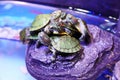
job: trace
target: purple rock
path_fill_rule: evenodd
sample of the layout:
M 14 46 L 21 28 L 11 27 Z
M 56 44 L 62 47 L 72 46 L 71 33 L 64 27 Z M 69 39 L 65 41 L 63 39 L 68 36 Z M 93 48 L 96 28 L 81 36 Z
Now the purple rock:
M 120 80 L 120 61 L 116 62 L 113 72 L 112 80 Z
M 96 26 L 92 25 L 87 25 L 89 26 L 88 28 L 90 32 L 92 35 L 92 42 L 88 45 L 83 45 L 84 50 L 82 50 L 78 53 L 73 54 L 75 55 L 65 56 L 57 55 L 57 57 L 56 61 L 52 62 L 52 54 L 48 47 L 43 46 L 36 50 L 35 49 L 35 44 L 29 45 L 27 50 L 26 61 L 27 68 L 30 74 L 36 78 L 38 80 L 87 80 L 92 80 L 96 79 L 96 78 L 103 69 L 109 64 L 109 65 L 115 60 L 119 60 L 118 57 L 119 55 L 120 57 L 120 49 L 119 51 L 120 44 L 119 46 L 120 39 L 116 37 L 110 33 L 107 32 L 100 29 Z M 80 57 L 83 56 L 82 58 Z

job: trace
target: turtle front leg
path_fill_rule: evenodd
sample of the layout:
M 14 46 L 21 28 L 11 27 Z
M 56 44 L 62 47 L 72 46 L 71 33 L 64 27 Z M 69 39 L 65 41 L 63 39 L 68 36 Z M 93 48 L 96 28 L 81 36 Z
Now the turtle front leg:
M 38 35 L 38 40 L 36 42 L 35 47 L 36 49 L 40 47 L 42 45 L 49 46 L 50 44 L 50 39 L 48 35 L 44 32 L 39 32 Z
M 78 20 L 78 24 L 75 25 L 76 29 L 82 34 L 79 39 L 81 42 L 86 42 L 87 44 L 90 43 L 91 39 L 90 40 L 91 36 L 87 27 L 87 26 L 83 20 L 79 19 Z
M 53 61 L 55 61 L 57 56 L 56 55 L 56 51 L 54 47 L 50 46 L 49 47 L 52 52 L 53 56 L 52 62 Z
M 38 39 L 40 43 L 46 46 L 49 46 L 51 41 L 48 35 L 44 32 L 39 32 L 38 35 Z

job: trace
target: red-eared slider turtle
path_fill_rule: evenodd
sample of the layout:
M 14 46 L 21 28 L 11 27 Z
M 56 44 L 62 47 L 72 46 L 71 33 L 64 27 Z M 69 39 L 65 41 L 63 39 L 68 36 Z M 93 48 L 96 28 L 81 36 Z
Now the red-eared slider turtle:
M 38 40 L 36 44 L 37 45 L 40 43 L 49 47 L 52 52 L 53 52 L 54 56 L 56 56 L 56 53 L 57 51 L 63 53 L 75 53 L 79 51 L 80 51 L 81 47 L 82 48 L 79 42 L 80 41 L 75 38 L 68 35 L 60 36 L 53 36 L 49 37 L 46 33 L 42 32 L 41 31 L 38 35 Z
M 41 14 L 37 16 L 33 22 L 31 26 L 32 27 L 22 29 L 20 32 L 20 39 L 23 43 L 27 43 L 25 42 L 29 39 L 34 39 L 32 40 L 38 39 L 38 33 L 31 35 L 30 32 L 34 32 L 39 30 L 44 27 L 49 23 L 50 19 L 50 14 Z M 29 35 L 28 36 L 28 34 L 29 34 Z
M 67 14 L 65 20 L 63 20 L 63 21 L 68 23 L 72 25 L 70 26 L 71 25 L 67 26 L 66 27 L 66 28 L 72 31 L 75 31 L 74 29 L 78 30 L 76 31 L 80 33 L 81 33 L 81 35 L 79 39 L 81 40 L 79 41 L 83 41 L 90 38 L 91 36 L 88 29 L 86 24 L 82 19 L 74 17 L 73 15 L 69 14 Z M 66 30 L 66 32 L 67 32 L 67 31 Z
M 50 25 L 45 27 L 44 29 L 46 33 L 48 33 L 52 32 L 53 34 L 64 35 L 69 35 L 75 37 L 74 35 L 78 35 L 77 38 L 79 37 L 80 41 L 87 41 L 89 44 L 90 38 L 91 37 L 88 29 L 87 26 L 83 20 L 79 18 L 77 18 L 74 16 L 70 14 L 68 14 L 60 10 L 56 10 L 58 11 L 54 11 L 51 15 L 51 19 L 52 18 L 50 21 L 51 24 Z

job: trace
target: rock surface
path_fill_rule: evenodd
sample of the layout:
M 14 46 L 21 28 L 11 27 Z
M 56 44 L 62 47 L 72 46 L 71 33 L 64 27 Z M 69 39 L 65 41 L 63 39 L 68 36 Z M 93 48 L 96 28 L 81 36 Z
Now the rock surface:
M 52 58 L 52 54 L 47 47 L 43 46 L 41 47 L 37 50 L 35 50 L 34 44 L 28 46 L 26 57 L 26 62 L 27 68 L 31 75 L 35 77 L 36 79 L 41 80 L 95 80 L 96 78 L 99 74 L 102 71 L 109 65 L 113 65 L 114 63 L 120 59 L 120 48 L 119 50 L 120 44 L 120 39 L 117 37 L 107 32 L 102 30 L 96 26 L 92 25 L 88 25 L 88 28 L 90 32 L 92 35 L 92 42 L 88 45 L 82 45 L 84 49 L 83 48 L 83 53 L 81 50 L 80 52 L 73 55 L 67 56 L 63 56 L 59 55 L 58 54 L 57 59 L 55 62 L 51 62 Z M 80 57 L 83 56 L 82 58 Z
M 120 61 L 118 61 L 115 65 L 113 72 L 112 80 L 120 80 Z

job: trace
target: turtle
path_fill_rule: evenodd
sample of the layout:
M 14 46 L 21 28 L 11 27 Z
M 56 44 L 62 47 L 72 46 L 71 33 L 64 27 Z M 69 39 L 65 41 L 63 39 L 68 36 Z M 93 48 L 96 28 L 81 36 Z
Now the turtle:
M 60 10 L 56 10 L 58 11 L 54 11 L 51 15 L 53 15 L 51 17 L 53 18 L 49 21 L 52 21 L 50 22 L 51 24 L 50 25 L 45 27 L 45 32 L 48 33 L 52 32 L 54 36 L 54 34 L 57 35 L 55 34 L 60 35 L 69 35 L 77 38 L 82 42 L 84 42 L 88 44 L 89 42 L 90 44 L 91 38 L 90 40 L 91 36 L 90 33 L 86 24 L 85 21 L 80 18 L 76 18 L 76 17 L 70 14 L 68 14 Z
M 37 16 L 36 17 L 31 26 L 31 27 L 28 28 L 28 27 L 21 30 L 20 33 L 20 40 L 24 43 L 25 43 L 30 39 L 37 40 L 38 38 L 38 31 L 37 33 L 35 32 L 43 28 L 49 23 L 50 19 L 50 14 L 40 14 Z M 33 34 L 31 33 L 34 32 Z M 34 33 L 35 33 L 35 34 L 34 35 Z
M 68 23 L 66 24 L 65 25 L 65 31 L 68 35 L 69 34 L 73 33 L 71 34 L 75 33 L 75 35 L 79 35 L 77 34 L 80 33 L 79 40 L 83 42 L 86 42 L 86 44 L 90 43 L 92 35 L 91 37 L 91 35 L 88 29 L 88 27 L 84 20 L 83 20 L 80 18 L 74 16 L 70 14 L 67 14 L 65 19 L 63 21 L 64 23 Z
M 80 18 L 74 17 L 73 15 L 69 14 L 67 14 L 65 20 L 64 19 L 65 24 L 66 22 L 72 25 L 68 26 L 66 26 L 66 28 L 72 31 L 73 31 L 77 30 L 75 31 L 81 33 L 81 36 L 79 38 L 80 41 L 83 41 L 90 38 L 91 36 L 87 26 L 85 22 L 85 21 Z M 66 32 L 67 32 L 67 31 L 66 30 Z
M 41 31 L 38 35 L 38 40 L 36 44 L 37 45 L 40 43 L 49 47 L 49 48 L 52 52 L 54 56 L 54 59 L 56 59 L 56 54 L 57 52 L 66 53 L 70 53 L 68 54 L 72 53 L 71 54 L 74 53 L 75 53 L 81 50 L 82 48 L 82 47 L 79 42 L 79 40 L 75 38 L 68 35 L 58 36 L 51 36 L 49 37 L 46 33 L 42 32 Z
M 46 26 L 52 19 L 56 19 L 59 18 L 62 13 L 62 11 L 61 10 L 57 10 L 55 11 L 50 14 L 41 14 L 37 15 L 30 28 L 30 31 L 35 31 L 40 29 Z

